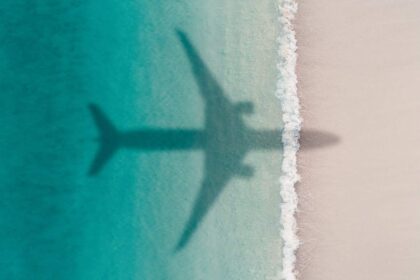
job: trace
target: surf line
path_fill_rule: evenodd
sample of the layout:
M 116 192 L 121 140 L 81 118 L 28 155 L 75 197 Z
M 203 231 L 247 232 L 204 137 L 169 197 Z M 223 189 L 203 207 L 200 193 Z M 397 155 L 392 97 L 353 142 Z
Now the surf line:
M 297 61 L 297 45 L 293 23 L 294 18 L 297 11 L 297 4 L 295 0 L 279 0 L 278 7 L 279 35 L 277 39 L 278 47 L 278 60 L 277 65 L 278 73 L 278 77 L 275 94 L 280 100 L 282 108 L 282 118 L 284 126 L 282 133 L 283 155 L 283 160 L 281 168 L 280 187 L 281 203 L 280 208 L 281 212 L 280 221 L 282 244 L 282 252 L 281 269 L 278 274 L 278 279 L 291 280 L 296 280 L 297 273 L 295 268 L 296 258 L 296 251 L 299 246 L 299 240 L 297 236 L 297 224 L 295 216 L 298 204 L 298 197 L 295 189 L 295 185 L 299 180 L 299 176 L 297 172 L 297 153 L 299 149 L 299 139 L 302 121 L 300 114 L 300 107 L 297 92 L 296 59 Z

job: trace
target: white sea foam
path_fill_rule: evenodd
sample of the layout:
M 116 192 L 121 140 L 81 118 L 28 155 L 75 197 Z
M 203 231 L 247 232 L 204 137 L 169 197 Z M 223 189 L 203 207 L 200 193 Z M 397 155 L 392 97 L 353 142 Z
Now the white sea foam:
M 281 236 L 283 241 L 282 248 L 282 269 L 279 274 L 279 279 L 290 280 L 295 280 L 297 276 L 295 271 L 296 251 L 299 245 L 299 240 L 297 236 L 297 226 L 295 217 L 298 201 L 297 195 L 295 189 L 295 185 L 299 179 L 297 171 L 296 155 L 299 149 L 299 135 L 301 127 L 301 122 L 299 100 L 297 94 L 297 81 L 296 70 L 297 50 L 295 34 L 292 22 L 297 11 L 297 4 L 295 0 L 278 0 L 280 32 L 278 39 L 279 48 L 278 53 L 279 58 L 277 66 L 279 73 L 277 84 L 276 96 L 281 100 L 284 128 L 282 133 L 283 153 L 282 174 L 280 178 L 281 194 L 282 201 L 280 222 L 281 226 Z

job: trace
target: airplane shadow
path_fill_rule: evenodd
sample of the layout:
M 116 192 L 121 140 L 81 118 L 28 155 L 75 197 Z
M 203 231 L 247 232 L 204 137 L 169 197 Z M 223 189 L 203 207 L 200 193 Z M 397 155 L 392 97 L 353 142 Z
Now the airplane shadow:
M 236 176 L 242 177 L 246 179 L 252 177 L 254 172 L 253 168 L 241 162 L 248 152 L 254 150 L 282 150 L 281 129 L 265 130 L 258 130 L 248 127 L 242 118 L 242 114 L 252 114 L 254 105 L 250 102 L 243 102 L 233 103 L 227 96 L 185 33 L 176 31 L 188 60 L 200 94 L 205 104 L 205 126 L 202 130 L 170 129 L 155 128 L 123 132 L 119 131 L 100 109 L 97 105 L 91 104 L 89 108 L 100 134 L 99 138 L 100 146 L 88 173 L 92 176 L 98 174 L 114 153 L 121 148 L 149 151 L 202 150 L 205 156 L 204 171 L 201 187 L 197 195 L 188 220 L 176 246 L 175 251 L 180 250 L 186 246 L 221 193 L 231 179 Z M 335 135 L 320 131 L 310 130 L 302 132 L 302 149 L 311 149 L 325 147 L 338 143 L 339 139 Z

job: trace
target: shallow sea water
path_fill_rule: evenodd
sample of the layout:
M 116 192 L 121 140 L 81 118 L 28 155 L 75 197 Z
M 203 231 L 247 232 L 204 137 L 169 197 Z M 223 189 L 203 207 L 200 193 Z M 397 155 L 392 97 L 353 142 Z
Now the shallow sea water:
M 183 30 L 231 103 L 250 101 L 255 113 L 240 117 L 246 126 L 258 130 L 278 130 L 280 143 L 281 114 L 279 100 L 275 98 L 277 17 L 276 1 L 186 1 L 125 1 L 107 0 L 41 1 L 5 0 L 1 4 L 0 43 L 0 156 L 0 279 L 274 279 L 281 266 L 281 249 L 279 217 L 279 182 L 282 148 L 251 151 L 241 161 L 254 168 L 252 176 L 245 177 L 235 176 L 223 184 L 223 189 L 214 201 L 206 200 L 208 211 L 193 224 L 193 230 L 182 248 L 177 248 L 193 209 L 197 196 L 206 177 L 205 155 L 202 149 L 167 150 L 163 149 L 117 149 L 99 172 L 93 176 L 87 173 L 99 146 L 97 128 L 88 106 L 94 103 L 120 131 L 162 129 L 202 131 L 206 125 L 206 107 L 186 51 L 175 30 Z M 226 147 L 218 143 L 226 157 L 209 177 L 216 178 L 223 172 L 237 168 L 228 155 L 240 145 Z

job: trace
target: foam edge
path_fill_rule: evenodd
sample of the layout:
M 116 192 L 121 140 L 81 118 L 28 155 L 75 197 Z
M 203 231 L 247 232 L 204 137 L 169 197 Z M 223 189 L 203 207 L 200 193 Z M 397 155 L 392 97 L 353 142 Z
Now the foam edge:
M 299 176 L 297 172 L 297 153 L 299 149 L 299 138 L 302 120 L 300 114 L 300 107 L 297 92 L 297 78 L 296 74 L 297 48 L 297 43 L 293 26 L 293 22 L 297 9 L 297 4 L 295 0 L 278 0 L 280 32 L 278 39 L 278 57 L 277 68 L 279 72 L 276 91 L 276 96 L 280 99 L 282 108 L 282 116 L 284 127 L 282 132 L 283 154 L 283 160 L 281 170 L 282 174 L 280 178 L 281 212 L 280 220 L 282 244 L 282 268 L 279 272 L 278 279 L 291 280 L 297 280 L 297 274 L 295 266 L 296 260 L 296 251 L 299 246 L 299 240 L 297 236 L 297 224 L 295 216 L 298 204 L 298 197 L 295 189 L 295 185 L 299 180 Z

